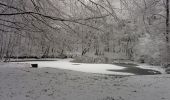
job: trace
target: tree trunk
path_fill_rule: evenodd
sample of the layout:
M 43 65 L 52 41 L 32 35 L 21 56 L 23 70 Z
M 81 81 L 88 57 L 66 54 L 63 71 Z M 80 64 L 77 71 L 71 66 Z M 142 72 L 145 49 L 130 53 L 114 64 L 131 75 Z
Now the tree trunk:
M 170 18 L 169 13 L 169 0 L 166 0 L 166 46 L 167 50 L 166 53 L 167 51 L 166 63 L 169 63 L 170 61 L 170 51 L 169 38 L 169 16 Z

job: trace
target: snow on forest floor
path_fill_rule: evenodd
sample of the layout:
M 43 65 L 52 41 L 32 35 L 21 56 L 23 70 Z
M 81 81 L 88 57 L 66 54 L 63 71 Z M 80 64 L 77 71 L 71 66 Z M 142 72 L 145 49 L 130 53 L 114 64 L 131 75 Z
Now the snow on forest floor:
M 6 63 L 0 63 L 0 100 L 170 100 L 170 84 L 169 86 L 170 80 L 170 75 L 148 75 L 140 76 L 142 75 L 134 76 L 117 76 L 113 75 L 95 74 L 68 70 L 53 68 L 30 68 L 29 64 Z
M 122 69 L 123 71 L 126 67 L 116 65 L 112 64 L 94 64 L 80 63 L 76 63 L 70 62 L 74 59 L 47 59 L 49 60 L 46 60 L 42 61 L 44 60 L 36 61 L 31 60 L 20 62 L 16 62 L 19 63 L 36 64 L 38 64 L 39 69 L 40 68 L 44 68 L 48 67 L 53 68 L 57 68 L 71 70 L 85 72 L 95 73 L 106 74 L 123 75 L 135 75 L 135 73 L 129 72 L 127 71 L 121 72 Z M 149 69 L 161 72 L 161 73 L 165 73 L 164 69 L 159 66 L 151 66 L 144 64 L 138 64 L 137 68 L 148 69 Z M 141 70 L 139 69 L 138 69 L 139 71 Z

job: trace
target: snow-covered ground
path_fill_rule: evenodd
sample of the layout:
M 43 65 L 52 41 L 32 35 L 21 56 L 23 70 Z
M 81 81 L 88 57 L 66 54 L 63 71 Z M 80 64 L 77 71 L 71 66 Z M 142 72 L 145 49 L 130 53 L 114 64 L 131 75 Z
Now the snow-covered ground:
M 162 75 L 146 76 L 148 75 L 142 76 L 130 76 L 126 77 L 120 76 L 113 76 L 101 74 L 83 73 L 84 72 L 73 71 L 55 68 L 30 68 L 30 66 L 25 64 L 7 63 L 0 63 L 0 100 L 170 100 L 170 84 L 169 86 L 170 80 L 170 75 Z
M 95 73 L 106 74 L 123 75 L 135 75 L 132 73 L 124 72 L 108 71 L 111 70 L 122 70 L 126 68 L 124 67 L 123 67 L 111 64 L 93 64 L 81 63 L 77 63 L 69 62 L 74 59 L 58 59 L 55 61 L 32 61 L 22 62 L 18 62 L 16 63 L 20 63 L 35 64 L 33 63 L 38 64 L 39 69 L 40 68 L 44 68 L 48 67 L 53 68 L 57 68 L 71 70 L 85 72 Z M 162 67 L 158 67 L 146 65 L 139 64 L 141 65 L 137 66 L 137 67 L 145 69 L 151 69 L 162 72 L 163 73 L 164 73 L 164 69 L 160 68 Z

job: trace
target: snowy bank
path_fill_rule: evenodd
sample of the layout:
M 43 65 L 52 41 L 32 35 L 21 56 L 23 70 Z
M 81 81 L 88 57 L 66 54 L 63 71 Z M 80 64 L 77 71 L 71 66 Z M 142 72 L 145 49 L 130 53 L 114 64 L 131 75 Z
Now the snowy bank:
M 56 61 L 32 61 L 20 62 L 16 62 L 19 63 L 36 64 L 38 64 L 39 69 L 40 68 L 44 68 L 48 67 L 53 68 L 57 68 L 71 70 L 83 72 L 94 73 L 104 74 L 121 75 L 135 75 L 134 73 L 126 71 L 122 72 L 121 71 L 121 70 L 125 70 L 127 68 L 125 67 L 112 64 L 94 64 L 80 63 L 76 63 L 70 62 L 74 59 L 56 59 Z M 139 66 L 135 66 L 138 68 L 147 69 L 158 71 L 160 71 L 162 73 L 164 73 L 164 69 L 163 69 L 160 67 L 152 67 L 148 65 L 144 65 L 140 64 Z
M 110 64 L 91 64 L 81 63 L 77 63 L 69 62 L 73 59 L 59 59 L 56 61 L 38 61 L 18 62 L 16 63 L 21 63 L 34 64 L 34 63 L 38 64 L 39 69 L 40 68 L 44 68 L 48 67 L 53 68 L 57 68 L 71 70 L 83 72 L 93 73 L 106 74 L 124 75 L 135 75 L 131 73 L 115 72 L 110 71 L 106 70 L 109 69 L 120 70 L 126 68 L 124 67 L 118 66 Z
M 170 85 L 169 87 L 170 79 L 170 75 L 138 76 L 130 76 L 126 77 L 120 76 L 114 76 L 98 74 L 85 73 L 54 68 L 30 68 L 26 65 L 22 64 L 15 64 L 5 63 L 0 65 L 0 100 L 170 100 Z

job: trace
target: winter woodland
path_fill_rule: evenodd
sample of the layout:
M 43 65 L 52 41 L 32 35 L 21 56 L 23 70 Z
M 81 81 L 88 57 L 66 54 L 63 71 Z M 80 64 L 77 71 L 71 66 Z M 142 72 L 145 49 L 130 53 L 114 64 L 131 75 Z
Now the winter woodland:
M 0 0 L 0 59 L 3 61 L 8 61 L 12 58 L 58 58 L 73 57 L 76 59 L 85 61 L 86 59 L 90 59 L 95 60 L 91 62 L 107 62 L 115 60 L 128 60 L 137 62 L 146 63 L 153 65 L 167 65 L 170 61 L 170 49 L 169 20 L 169 0 Z

